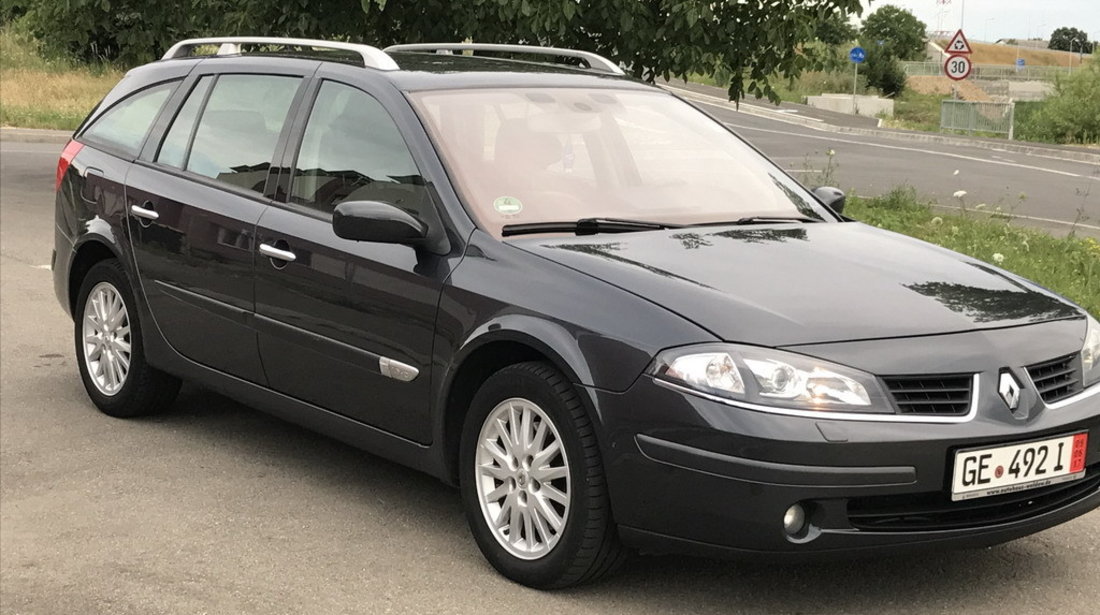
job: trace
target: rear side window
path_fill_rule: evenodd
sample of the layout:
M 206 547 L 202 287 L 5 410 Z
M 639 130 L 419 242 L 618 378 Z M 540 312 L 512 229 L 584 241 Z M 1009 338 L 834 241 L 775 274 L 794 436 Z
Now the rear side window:
M 181 158 L 179 147 L 193 120 L 193 113 L 183 109 L 171 127 L 160 155 L 166 163 L 181 166 L 188 171 L 242 188 L 262 193 L 278 139 L 301 79 L 290 76 L 232 74 L 219 76 L 213 85 L 192 136 Z M 201 104 L 190 99 L 206 96 L 196 88 L 184 106 Z
M 117 103 L 94 120 L 81 135 L 82 141 L 133 156 L 137 155 L 152 124 L 161 108 L 178 82 L 173 81 L 148 88 L 135 93 Z
M 303 134 L 289 201 L 330 213 L 341 202 L 351 200 L 367 200 L 380 201 L 402 208 L 415 215 L 422 216 L 431 203 L 424 181 L 393 119 L 379 102 L 361 90 L 337 82 L 325 81 L 319 91 Z

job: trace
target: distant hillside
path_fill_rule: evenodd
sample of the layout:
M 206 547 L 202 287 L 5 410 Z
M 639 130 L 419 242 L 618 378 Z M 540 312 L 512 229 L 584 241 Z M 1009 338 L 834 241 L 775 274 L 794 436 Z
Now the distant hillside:
M 1073 66 L 1079 66 L 1082 61 L 1086 62 L 1090 61 L 1091 55 L 1080 56 L 1076 53 L 1045 49 L 1034 49 L 1012 46 L 970 42 L 972 48 L 971 61 L 976 64 L 990 64 L 1011 65 L 1015 63 L 1017 57 L 1023 58 L 1027 66 L 1060 66 L 1064 67 Z M 942 48 L 946 46 L 948 40 L 940 40 L 936 43 Z

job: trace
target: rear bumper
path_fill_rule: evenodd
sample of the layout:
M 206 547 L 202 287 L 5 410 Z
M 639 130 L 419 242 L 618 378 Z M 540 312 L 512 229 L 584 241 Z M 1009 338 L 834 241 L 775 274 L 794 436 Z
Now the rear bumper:
M 1100 507 L 1100 394 L 1031 418 L 1028 422 L 984 418 L 984 413 L 964 424 L 931 424 L 822 421 L 743 410 L 661 387 L 644 377 L 625 394 L 595 392 L 610 449 L 606 465 L 614 512 L 624 542 L 646 552 L 682 552 L 720 557 L 747 556 L 780 559 L 832 559 L 940 548 L 968 548 L 1000 543 L 1047 529 Z M 1084 479 L 1007 495 L 955 502 L 950 501 L 950 479 L 955 450 L 977 446 L 1004 444 L 1088 430 L 1090 434 Z M 783 514 L 795 503 L 805 506 L 811 526 L 805 533 L 790 537 L 783 527 Z

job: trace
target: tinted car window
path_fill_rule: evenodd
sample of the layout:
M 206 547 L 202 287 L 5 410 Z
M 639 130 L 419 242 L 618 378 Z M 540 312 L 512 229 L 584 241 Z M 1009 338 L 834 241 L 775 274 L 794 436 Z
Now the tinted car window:
M 278 138 L 300 81 L 299 77 L 264 75 L 222 75 L 215 83 L 200 118 L 186 162 L 186 170 L 246 189 L 262 192 Z
M 338 203 L 349 200 L 369 200 L 386 202 L 420 216 L 429 202 L 425 184 L 394 121 L 378 101 L 361 90 L 327 80 L 320 89 L 304 133 L 290 196 L 290 201 L 330 212 Z
M 178 82 L 169 82 L 142 90 L 124 99 L 100 115 L 82 134 L 82 140 L 97 144 L 135 156 L 139 152 L 144 139 L 159 111 Z
M 199 112 L 213 79 L 211 76 L 205 76 L 198 81 L 177 114 L 157 154 L 156 161 L 182 169 L 186 163 L 186 156 Z

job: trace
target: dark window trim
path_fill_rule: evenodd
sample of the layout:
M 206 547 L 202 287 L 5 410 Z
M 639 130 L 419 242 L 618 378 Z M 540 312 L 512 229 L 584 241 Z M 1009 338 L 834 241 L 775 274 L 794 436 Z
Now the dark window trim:
M 282 158 L 291 125 L 299 112 L 305 93 L 313 82 L 312 74 L 271 72 L 261 71 L 232 70 L 223 72 L 215 71 L 194 72 L 195 83 L 208 75 L 214 79 L 204 96 L 203 100 L 190 135 L 184 162 L 185 168 L 190 156 L 194 138 L 210 97 L 221 76 L 228 75 L 238 75 L 290 77 L 299 79 L 298 88 L 289 106 L 285 120 L 274 150 L 263 193 L 240 187 L 203 175 L 153 160 L 135 159 L 134 162 L 148 168 L 163 172 L 238 196 L 242 196 L 266 205 L 276 204 L 273 197 L 272 170 L 278 170 L 275 161 Z M 171 128 L 174 118 L 163 129 L 158 151 Z M 179 104 L 176 110 L 177 115 L 186 100 L 186 96 Z
M 170 104 L 173 94 L 186 77 L 175 77 L 175 78 L 163 80 L 138 89 L 121 98 L 100 113 L 95 120 L 82 127 L 78 133 L 72 139 L 106 153 L 131 162 L 139 158 L 156 126 L 159 117 Z M 147 128 L 141 142 L 135 152 L 124 151 L 116 146 L 87 136 L 87 131 L 93 127 L 107 114 L 123 103 L 148 90 L 174 83 L 173 89 L 168 92 L 168 96 Z
M 293 190 L 301 146 L 304 140 L 304 135 L 323 86 L 327 81 L 356 90 L 374 100 L 385 113 L 396 128 L 409 157 L 427 187 L 431 182 L 424 175 L 423 166 L 417 159 L 413 150 L 393 113 L 379 97 L 359 86 L 332 77 L 319 77 L 314 80 L 316 85 L 310 88 L 311 99 L 308 105 L 303 104 L 300 112 L 301 126 L 295 126 L 296 130 L 287 144 L 287 156 L 284 156 L 285 168 L 288 178 L 282 199 L 275 199 L 275 205 L 288 205 L 287 209 L 299 212 L 304 209 L 320 214 L 324 220 L 331 220 L 332 214 L 311 206 L 292 202 L 289 199 Z M 439 206 L 434 195 L 429 194 L 431 205 L 438 210 Z

